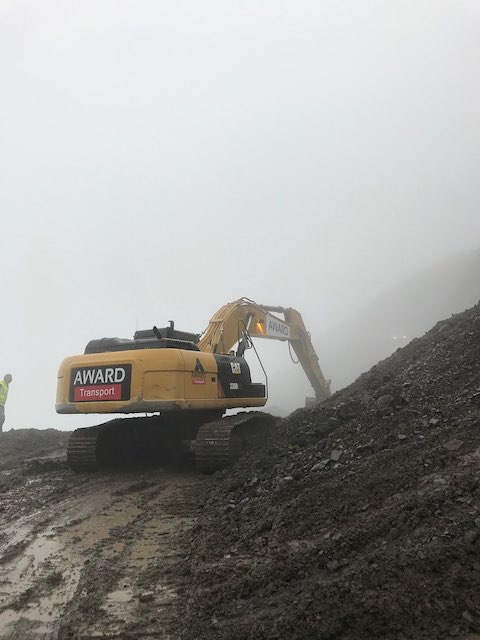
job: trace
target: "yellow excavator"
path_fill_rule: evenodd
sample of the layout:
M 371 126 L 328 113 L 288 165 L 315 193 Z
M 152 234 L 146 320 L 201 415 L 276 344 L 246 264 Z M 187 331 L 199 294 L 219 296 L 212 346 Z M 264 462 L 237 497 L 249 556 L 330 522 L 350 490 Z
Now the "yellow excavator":
M 220 307 L 211 319 L 206 330 L 201 335 L 176 330 L 171 320 L 168 327 L 135 332 L 134 339 L 106 338 L 90 340 L 83 354 L 65 358 L 59 367 L 57 388 L 56 411 L 61 414 L 136 414 L 128 417 L 117 418 L 96 426 L 76 429 L 70 436 L 67 448 L 67 461 L 75 471 L 93 470 L 122 464 L 131 458 L 132 451 L 141 455 L 185 441 L 194 442 L 196 464 L 199 471 L 210 472 L 225 467 L 240 455 L 247 440 L 257 437 L 277 419 L 261 411 L 250 411 L 222 417 L 228 409 L 263 407 L 268 397 L 265 373 L 265 383 L 252 383 L 249 365 L 244 357 L 246 349 L 254 348 L 253 337 L 287 341 L 297 357 L 314 390 L 316 403 L 330 396 L 330 381 L 325 378 L 319 366 L 318 359 L 300 313 L 293 308 L 259 305 L 245 297 Z

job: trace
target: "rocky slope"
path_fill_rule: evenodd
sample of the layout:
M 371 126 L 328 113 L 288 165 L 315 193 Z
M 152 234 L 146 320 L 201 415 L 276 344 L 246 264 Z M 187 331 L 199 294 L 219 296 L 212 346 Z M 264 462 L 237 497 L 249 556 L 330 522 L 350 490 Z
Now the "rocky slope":
M 480 461 L 480 305 L 437 324 L 430 332 L 394 353 L 320 407 L 298 411 L 280 423 L 276 438 L 229 470 L 213 475 L 205 485 L 202 516 L 188 541 L 191 550 L 183 564 L 188 606 L 184 622 L 184 638 L 233 639 L 284 638 L 290 640 L 383 638 L 392 639 L 475 638 L 480 632 L 480 495 L 478 470 Z

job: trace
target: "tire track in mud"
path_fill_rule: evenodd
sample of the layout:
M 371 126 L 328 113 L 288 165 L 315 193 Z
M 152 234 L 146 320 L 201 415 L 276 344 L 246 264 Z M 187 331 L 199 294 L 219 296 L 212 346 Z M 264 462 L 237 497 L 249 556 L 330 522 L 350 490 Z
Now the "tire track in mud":
M 57 474 L 52 483 L 68 488 L 56 499 L 49 477 L 31 484 L 38 497 L 26 495 L 28 485 L 16 487 L 2 495 L 10 516 L 0 513 L 0 637 L 9 640 L 78 640 L 97 637 L 108 638 L 171 638 L 177 624 L 182 603 L 179 578 L 174 567 L 185 552 L 179 541 L 181 536 L 195 522 L 197 475 L 191 471 L 152 470 L 145 473 L 125 473 L 108 476 L 74 476 L 68 472 Z M 44 499 L 43 506 L 14 518 L 15 504 L 35 506 Z

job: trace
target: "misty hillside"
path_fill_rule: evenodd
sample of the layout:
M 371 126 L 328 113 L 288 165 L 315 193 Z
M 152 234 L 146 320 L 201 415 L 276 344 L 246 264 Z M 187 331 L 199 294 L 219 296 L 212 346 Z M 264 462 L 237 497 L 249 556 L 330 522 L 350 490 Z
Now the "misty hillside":
M 328 373 L 336 390 L 348 384 L 378 361 L 386 357 L 398 348 L 404 346 L 414 338 L 423 335 L 438 319 L 447 318 L 470 307 L 480 300 L 480 250 L 457 254 L 418 272 L 383 294 L 364 307 L 357 315 L 349 318 L 325 337 L 325 344 L 319 347 L 325 354 L 325 361 L 328 365 Z
M 351 383 L 363 372 L 415 338 L 424 334 L 437 320 L 447 318 L 472 306 L 480 300 L 480 249 L 472 252 L 465 252 L 451 256 L 418 272 L 371 301 L 356 314 L 349 317 L 325 335 L 319 336 L 312 325 L 312 337 L 320 359 L 320 365 L 326 377 L 332 379 L 332 390 L 337 390 Z M 301 403 L 304 395 L 310 395 L 308 384 L 300 372 L 292 377 L 291 368 L 287 374 L 285 370 L 271 375 L 271 404 L 291 411 Z M 285 388 L 286 378 L 289 384 Z

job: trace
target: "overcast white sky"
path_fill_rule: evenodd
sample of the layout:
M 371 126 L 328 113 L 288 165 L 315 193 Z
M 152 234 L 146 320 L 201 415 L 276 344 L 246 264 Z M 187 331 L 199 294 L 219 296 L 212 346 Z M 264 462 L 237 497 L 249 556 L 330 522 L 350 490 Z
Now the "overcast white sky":
M 62 357 L 82 351 L 89 339 L 107 336 L 132 337 L 135 330 L 174 319 L 178 328 L 200 332 L 218 307 L 243 295 L 265 303 L 299 308 L 314 338 L 396 281 L 443 256 L 480 245 L 479 182 L 480 140 L 480 6 L 476 0 L 262 0 L 171 0 L 81 0 L 1 0 L 0 5 L 0 240 L 1 292 L 0 373 L 14 374 L 5 427 L 72 427 L 88 421 L 54 414 L 56 371 Z M 281 346 L 270 367 L 282 367 L 288 353 Z

